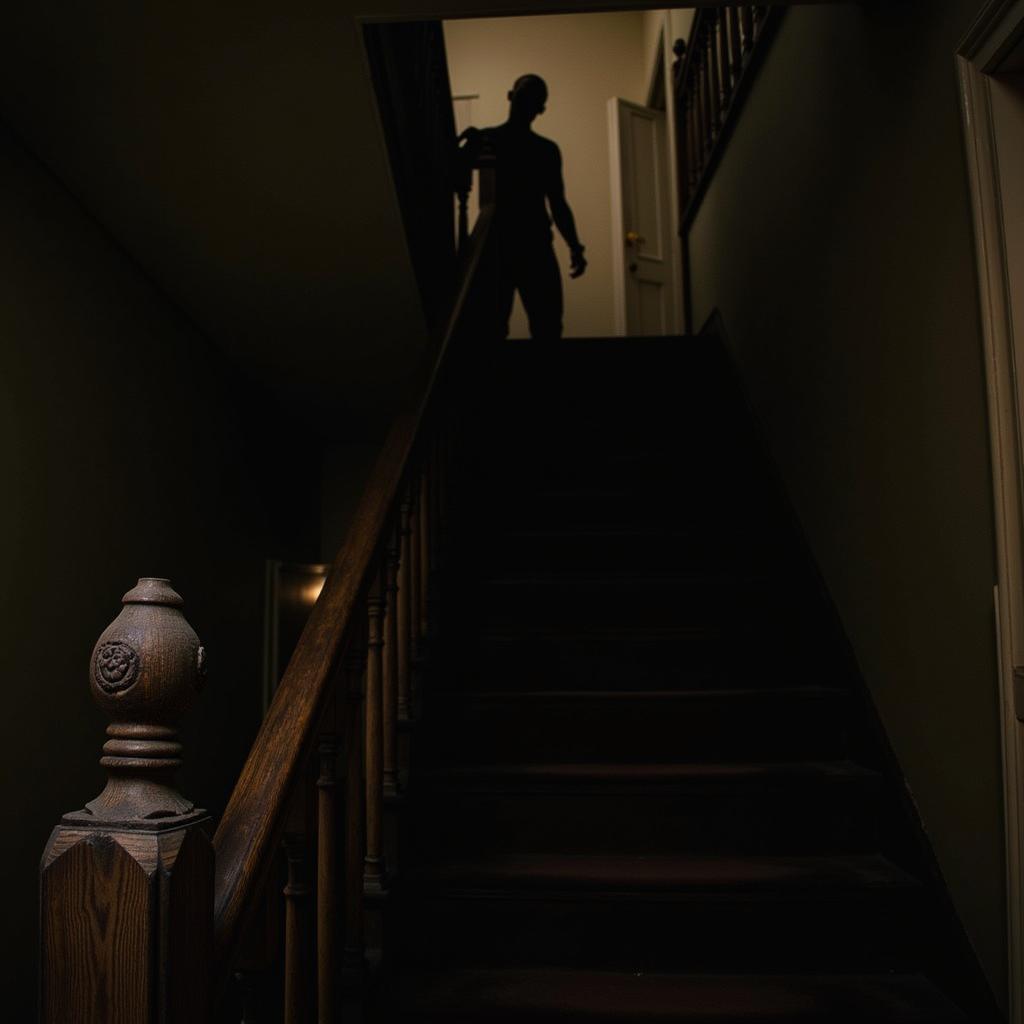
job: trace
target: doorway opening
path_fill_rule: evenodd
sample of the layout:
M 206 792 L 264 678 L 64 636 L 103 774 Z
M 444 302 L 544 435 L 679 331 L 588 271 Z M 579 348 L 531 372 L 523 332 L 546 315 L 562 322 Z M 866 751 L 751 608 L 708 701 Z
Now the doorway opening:
M 682 333 L 683 320 L 674 155 L 669 80 L 673 40 L 686 37 L 692 10 L 655 11 L 509 17 L 444 21 L 443 26 L 457 131 L 505 124 L 509 114 L 509 92 L 520 75 L 535 74 L 545 81 L 550 95 L 531 130 L 559 146 L 565 193 L 585 254 L 586 272 L 570 278 L 572 253 L 553 224 L 555 253 L 561 269 L 564 300 L 564 336 L 575 337 Z M 510 338 L 524 338 L 530 333 L 522 301 L 517 294 L 510 322 Z M 469 217 L 474 219 L 476 198 L 471 195 Z

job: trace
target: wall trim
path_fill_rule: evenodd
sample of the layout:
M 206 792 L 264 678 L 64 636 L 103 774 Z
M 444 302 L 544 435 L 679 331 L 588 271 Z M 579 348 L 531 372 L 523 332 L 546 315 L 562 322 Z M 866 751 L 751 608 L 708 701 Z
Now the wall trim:
M 1024 523 L 1021 498 L 1024 479 L 1021 439 L 1021 392 L 1011 312 L 1003 212 L 989 76 L 1024 33 L 1024 0 L 990 0 L 976 18 L 955 57 L 958 78 L 974 231 L 987 391 L 995 521 L 997 579 L 994 592 L 1000 695 L 1006 843 L 1008 970 L 1011 1024 L 1024 1024 L 1024 779 L 1024 725 L 1018 720 L 1014 697 L 1014 666 L 1024 665 Z

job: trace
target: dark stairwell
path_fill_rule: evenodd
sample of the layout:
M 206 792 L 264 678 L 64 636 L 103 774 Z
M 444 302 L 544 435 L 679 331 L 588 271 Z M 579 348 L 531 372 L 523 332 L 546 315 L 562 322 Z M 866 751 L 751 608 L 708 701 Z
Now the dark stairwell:
M 566 341 L 556 348 L 509 342 L 489 357 L 459 424 L 449 563 L 433 614 L 439 627 L 427 679 L 388 924 L 391 964 L 376 1013 L 380 1021 L 594 1020 L 935 1022 L 997 1019 L 900 789 L 839 627 L 760 448 L 722 349 L 710 339 Z

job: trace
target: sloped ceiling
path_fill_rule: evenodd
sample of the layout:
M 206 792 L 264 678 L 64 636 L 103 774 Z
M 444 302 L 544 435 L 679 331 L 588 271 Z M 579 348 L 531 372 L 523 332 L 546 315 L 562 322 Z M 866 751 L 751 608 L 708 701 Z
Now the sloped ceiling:
M 552 10 L 544 1 L 447 0 L 442 11 L 422 0 L 387 0 L 375 5 L 313 0 L 226 2 L 153 2 L 56 3 L 51 0 L 21 0 L 5 9 L 5 27 L 0 39 L 0 115 L 179 307 L 241 366 L 291 401 L 348 422 L 386 411 L 387 397 L 415 363 L 426 337 L 363 52 L 358 16 L 433 16 Z M 568 2 L 558 9 L 624 5 Z

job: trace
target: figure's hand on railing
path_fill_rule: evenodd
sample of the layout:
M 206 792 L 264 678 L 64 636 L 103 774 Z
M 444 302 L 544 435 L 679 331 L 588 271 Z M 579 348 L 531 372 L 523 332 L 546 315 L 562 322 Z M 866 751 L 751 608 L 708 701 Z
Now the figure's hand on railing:
M 584 248 L 582 245 L 570 250 L 570 278 L 575 279 L 583 275 L 587 266 L 587 261 L 584 255 Z

